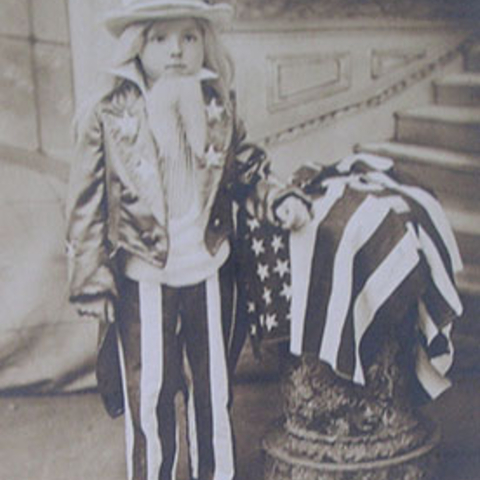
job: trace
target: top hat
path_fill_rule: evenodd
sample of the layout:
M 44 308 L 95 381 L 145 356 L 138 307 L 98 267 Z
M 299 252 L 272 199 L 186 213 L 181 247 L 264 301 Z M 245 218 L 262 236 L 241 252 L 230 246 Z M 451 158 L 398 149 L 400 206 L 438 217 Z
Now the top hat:
M 213 24 L 219 26 L 227 25 L 231 20 L 233 16 L 233 9 L 230 4 L 223 3 L 213 4 L 206 0 L 123 0 L 123 7 L 110 12 L 104 17 L 103 22 L 108 31 L 118 38 L 129 24 L 153 20 L 188 18 L 196 18 L 208 20 Z

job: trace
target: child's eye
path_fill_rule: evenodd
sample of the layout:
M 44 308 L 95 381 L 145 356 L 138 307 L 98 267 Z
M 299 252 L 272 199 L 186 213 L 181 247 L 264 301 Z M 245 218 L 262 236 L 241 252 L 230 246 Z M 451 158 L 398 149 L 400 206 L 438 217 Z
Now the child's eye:
M 198 36 L 196 34 L 192 33 L 186 33 L 184 37 L 186 42 L 192 43 L 197 41 L 198 40 Z
M 154 35 L 151 37 L 149 39 L 150 42 L 160 43 L 164 41 L 165 40 L 165 36 L 164 35 L 156 34 L 158 35 Z

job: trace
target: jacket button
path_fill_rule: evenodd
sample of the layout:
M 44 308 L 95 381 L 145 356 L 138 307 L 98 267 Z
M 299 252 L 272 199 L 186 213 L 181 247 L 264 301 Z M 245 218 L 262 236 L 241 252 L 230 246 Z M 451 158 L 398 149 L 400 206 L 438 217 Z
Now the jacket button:
M 128 204 L 134 203 L 134 202 L 138 201 L 138 196 L 134 193 L 128 190 L 126 190 L 122 195 L 122 200 Z
M 157 243 L 159 238 L 158 235 L 157 235 L 152 232 L 142 232 L 140 236 L 141 239 L 146 246 L 152 246 Z

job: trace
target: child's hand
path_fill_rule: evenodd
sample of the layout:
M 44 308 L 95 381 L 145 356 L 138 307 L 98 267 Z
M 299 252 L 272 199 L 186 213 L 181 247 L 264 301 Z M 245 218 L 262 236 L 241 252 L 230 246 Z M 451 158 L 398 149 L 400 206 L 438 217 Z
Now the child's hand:
M 291 230 L 298 230 L 304 226 L 313 218 L 310 210 L 307 206 L 304 201 L 295 196 L 289 196 L 279 204 L 275 211 L 276 216 L 280 222 L 283 228 Z
M 80 317 L 85 317 L 107 323 L 114 323 L 114 306 L 112 300 L 103 296 L 98 298 L 94 299 L 83 302 L 77 305 L 76 310 Z

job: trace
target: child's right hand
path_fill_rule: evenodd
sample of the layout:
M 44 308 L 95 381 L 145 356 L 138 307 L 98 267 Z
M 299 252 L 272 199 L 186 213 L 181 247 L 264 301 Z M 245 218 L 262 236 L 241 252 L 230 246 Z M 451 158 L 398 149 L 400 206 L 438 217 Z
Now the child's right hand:
M 76 307 L 77 312 L 80 317 L 84 317 L 96 320 L 107 323 L 113 323 L 115 319 L 114 318 L 114 306 L 112 300 L 106 297 L 99 297 L 94 299 L 93 299 L 79 303 Z
M 300 229 L 308 223 L 312 218 L 312 213 L 304 201 L 297 197 L 292 195 L 284 199 L 277 207 L 275 213 L 282 227 L 286 229 L 295 231 Z

